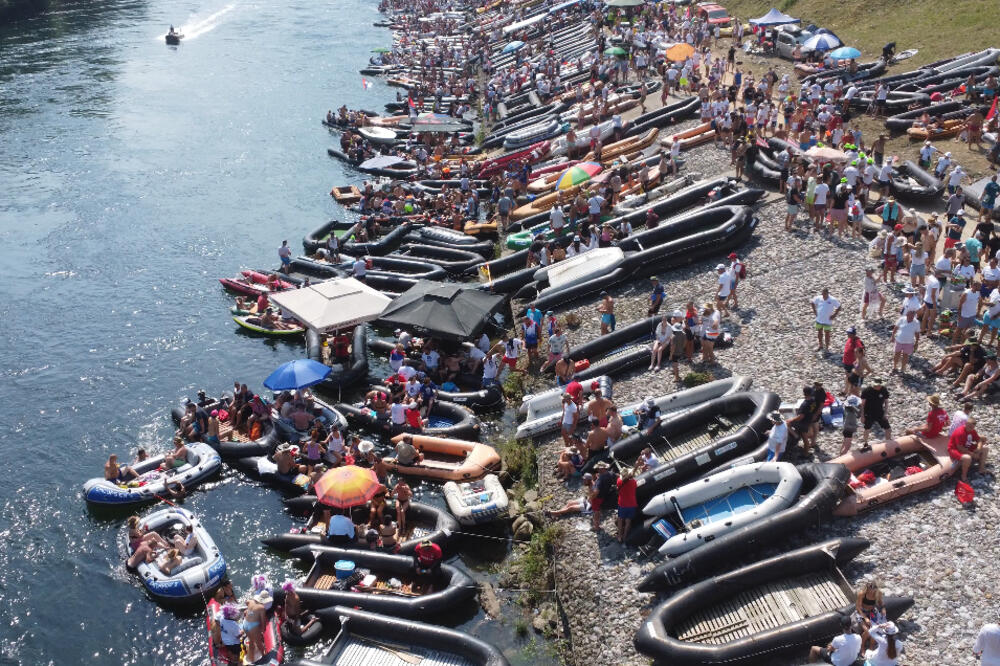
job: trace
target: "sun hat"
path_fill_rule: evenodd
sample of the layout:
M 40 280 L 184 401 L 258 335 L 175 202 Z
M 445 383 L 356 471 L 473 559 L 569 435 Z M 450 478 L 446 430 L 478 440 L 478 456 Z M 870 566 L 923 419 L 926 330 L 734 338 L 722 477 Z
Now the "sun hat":
M 783 422 L 783 418 L 781 414 L 778 410 L 772 410 L 768 415 L 769 419 L 775 423 Z
M 927 397 L 927 402 L 934 407 L 941 407 L 941 400 L 939 394 L 933 394 Z
M 725 265 L 720 263 L 720 264 L 717 265 L 716 268 L 717 271 L 722 270 L 722 271 L 726 270 L 726 266 Z
M 857 330 L 855 326 L 851 326 L 847 328 L 846 333 L 849 334 L 856 334 Z
M 367 454 L 373 451 L 375 447 L 374 443 L 369 440 L 362 440 L 358 445 L 358 451 L 363 454 Z

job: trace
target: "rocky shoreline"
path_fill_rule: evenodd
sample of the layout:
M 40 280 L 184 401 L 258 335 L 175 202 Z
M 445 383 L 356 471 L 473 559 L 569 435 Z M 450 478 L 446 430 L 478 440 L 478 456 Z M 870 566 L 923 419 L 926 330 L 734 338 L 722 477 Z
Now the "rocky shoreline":
M 722 377 L 740 373 L 754 378 L 754 387 L 778 392 L 785 400 L 796 400 L 803 384 L 819 380 L 835 394 L 844 387 L 840 354 L 847 326 L 854 324 L 867 347 L 871 367 L 886 378 L 890 397 L 889 417 L 896 432 L 924 421 L 927 395 L 939 392 L 949 412 L 958 405 L 947 393 L 947 381 L 928 372 L 943 354 L 943 344 L 935 339 L 923 342 L 908 374 L 890 374 L 892 350 L 890 336 L 902 289 L 891 290 L 885 318 L 860 321 L 861 289 L 867 257 L 867 241 L 838 239 L 807 231 L 801 216 L 795 233 L 784 232 L 785 205 L 781 197 L 770 191 L 757 213 L 760 221 L 753 238 L 737 251 L 747 260 L 749 275 L 739 288 L 740 310 L 722 323 L 736 341 L 732 348 L 716 351 L 718 365 L 681 364 L 681 376 L 695 369 Z M 993 579 L 991 563 L 1000 552 L 995 526 L 1000 520 L 992 474 L 970 476 L 977 498 L 972 508 L 963 507 L 954 497 L 954 481 L 854 518 L 834 518 L 831 524 L 789 540 L 788 548 L 836 536 L 856 536 L 871 540 L 871 547 L 844 572 L 852 586 L 873 575 L 887 593 L 912 595 L 916 602 L 900 624 L 907 644 L 907 664 L 967 663 L 980 624 L 993 618 Z M 589 531 L 589 518 L 574 516 L 556 520 L 562 532 L 554 547 L 556 589 L 569 627 L 572 663 L 649 663 L 632 647 L 633 634 L 657 599 L 635 591 L 635 584 L 656 562 L 615 542 L 614 513 L 605 511 L 600 534 Z M 715 267 L 721 255 L 658 275 L 666 290 L 665 312 L 692 299 L 699 304 L 714 297 Z M 562 444 L 558 436 L 545 438 L 538 446 L 539 494 L 554 509 L 580 494 L 577 481 L 568 488 L 551 476 Z M 651 372 L 641 369 L 615 381 L 613 398 L 620 404 L 681 389 L 669 371 Z M 836 323 L 829 355 L 816 351 L 809 300 L 825 286 L 844 304 Z M 618 325 L 625 325 L 645 315 L 650 287 L 647 280 L 638 280 L 615 292 Z M 708 145 L 687 152 L 685 170 L 714 175 L 731 172 L 728 153 Z M 568 334 L 573 345 L 600 335 L 595 298 L 573 307 L 583 322 Z M 992 440 L 1000 430 L 1000 413 L 988 403 L 976 405 L 980 433 Z M 839 430 L 823 429 L 813 459 L 826 460 L 838 454 L 842 438 Z M 805 461 L 800 451 L 792 451 L 791 461 Z M 804 663 L 806 654 L 787 663 Z

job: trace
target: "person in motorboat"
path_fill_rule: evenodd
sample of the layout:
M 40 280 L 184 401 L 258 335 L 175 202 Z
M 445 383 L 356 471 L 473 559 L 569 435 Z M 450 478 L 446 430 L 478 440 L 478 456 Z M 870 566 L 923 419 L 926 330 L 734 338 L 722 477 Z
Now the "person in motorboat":
M 386 497 L 388 493 L 386 488 L 382 486 L 369 503 L 369 515 L 368 524 L 369 528 L 377 530 L 382 522 L 386 505 Z
M 170 25 L 169 28 L 168 32 L 168 36 L 174 36 L 178 35 L 173 25 Z
M 654 468 L 659 465 L 659 460 L 651 447 L 647 447 L 642 450 L 636 463 L 636 470 L 639 474 Z
M 132 467 L 125 465 L 119 465 L 117 454 L 110 454 L 107 462 L 104 467 L 104 475 L 105 479 L 119 485 L 123 485 L 133 480 L 138 479 L 139 475 Z
M 299 467 L 296 463 L 292 453 L 292 449 L 290 445 L 286 444 L 281 444 L 276 450 L 273 456 L 273 460 L 278 469 L 277 470 L 279 475 L 286 476 L 299 472 Z
M 383 551 L 390 553 L 394 553 L 398 552 L 398 548 L 397 533 L 401 534 L 402 530 L 398 530 L 397 525 L 391 515 L 384 515 L 380 526 L 377 531 L 378 542 Z
M 651 435 L 662 419 L 660 409 L 657 405 L 653 397 L 649 396 L 644 401 L 643 405 L 639 407 L 636 411 L 638 418 L 638 429 L 648 435 Z
M 329 516 L 327 523 L 327 538 L 333 545 L 347 545 L 353 543 L 356 537 L 356 526 L 348 515 L 337 513 Z
M 432 580 L 439 574 L 443 557 L 443 553 L 440 546 L 425 538 L 414 550 L 415 570 L 418 576 L 426 577 Z

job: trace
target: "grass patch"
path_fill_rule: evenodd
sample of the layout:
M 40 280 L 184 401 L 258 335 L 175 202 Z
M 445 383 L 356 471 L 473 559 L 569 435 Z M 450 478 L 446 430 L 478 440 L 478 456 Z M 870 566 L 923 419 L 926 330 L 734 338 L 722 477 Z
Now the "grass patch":
M 523 617 L 519 617 L 515 620 L 514 627 L 515 633 L 520 637 L 524 637 L 528 632 L 529 628 L 529 624 L 526 618 L 522 616 Z
M 525 490 L 533 488 L 537 485 L 538 478 L 537 459 L 535 448 L 530 441 L 508 439 L 497 443 L 496 448 L 504 462 L 508 473 L 519 482 L 521 494 Z
M 517 566 L 520 578 L 525 589 L 524 594 L 524 600 L 530 606 L 537 604 L 552 590 L 554 584 L 551 568 L 552 546 L 561 537 L 561 531 L 558 525 L 549 525 L 534 532 L 526 549 L 519 557 Z
M 525 374 L 513 371 L 508 373 L 502 383 L 502 387 L 505 397 L 515 405 L 520 405 L 525 394 Z
M 878 57 L 884 44 L 896 40 L 898 51 L 915 48 L 920 52 L 912 59 L 900 64 L 896 71 L 906 71 L 936 60 L 997 45 L 996 21 L 997 3 L 980 0 L 952 0 L 946 4 L 930 0 L 883 0 L 877 3 L 866 0 L 842 0 L 832 3 L 825 0 L 785 0 L 779 5 L 782 11 L 795 10 L 791 13 L 806 25 L 811 22 L 834 31 L 846 44 L 861 49 L 866 60 Z M 729 12 L 743 22 L 766 13 L 774 4 L 773 0 L 729 0 L 724 3 Z
M 690 388 L 704 384 L 705 384 L 713 380 L 713 375 L 705 372 L 690 372 L 683 376 L 682 380 L 685 387 Z

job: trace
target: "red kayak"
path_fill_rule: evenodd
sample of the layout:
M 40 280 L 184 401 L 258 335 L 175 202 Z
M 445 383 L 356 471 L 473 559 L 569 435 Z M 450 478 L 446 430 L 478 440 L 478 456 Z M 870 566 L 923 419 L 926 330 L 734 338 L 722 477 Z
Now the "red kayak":
M 231 278 L 220 278 L 219 281 L 228 290 L 241 294 L 255 297 L 262 293 L 269 293 L 276 290 L 269 287 L 267 283 L 269 275 L 256 271 L 245 270 L 241 272 L 241 277 Z M 295 288 L 295 285 L 282 280 L 277 280 L 278 287 L 277 291 L 281 291 Z
M 208 654 L 211 666 L 233 666 L 241 664 L 254 664 L 270 666 L 278 666 L 283 663 L 284 653 L 283 642 L 281 636 L 280 621 L 275 607 L 268 614 L 268 624 L 264 631 L 264 639 L 265 653 L 262 658 L 254 662 L 247 661 L 243 656 L 245 650 L 241 649 L 240 654 L 227 654 L 222 650 L 217 651 L 212 637 L 212 630 L 213 618 L 222 610 L 216 599 L 210 599 L 207 605 L 207 615 L 206 620 L 209 636 Z
M 242 270 L 241 274 L 246 278 L 257 284 L 266 284 L 272 277 L 272 275 L 252 270 Z M 296 285 L 286 281 L 279 279 L 277 281 L 280 290 L 285 290 L 295 288 Z
M 500 173 L 506 165 L 513 161 L 519 161 L 526 160 L 530 165 L 542 159 L 550 151 L 550 141 L 544 140 L 518 150 L 510 152 L 485 161 L 480 168 L 478 179 L 488 178 Z

